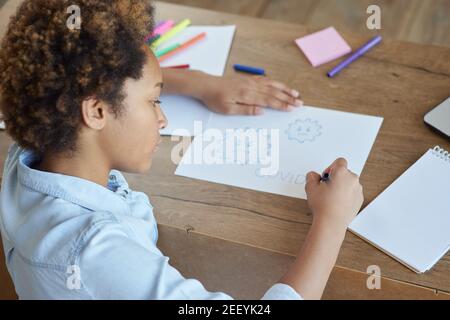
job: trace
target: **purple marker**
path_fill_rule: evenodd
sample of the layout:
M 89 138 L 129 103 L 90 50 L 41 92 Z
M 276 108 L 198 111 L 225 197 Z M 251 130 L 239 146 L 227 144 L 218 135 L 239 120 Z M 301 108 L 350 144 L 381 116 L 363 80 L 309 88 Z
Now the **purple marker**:
M 163 20 L 159 22 L 154 26 L 154 29 L 156 29 L 166 22 L 167 21 Z
M 350 64 L 359 58 L 363 55 L 368 51 L 381 42 L 382 38 L 379 34 L 373 38 L 363 46 L 357 50 L 349 57 L 327 73 L 327 76 L 331 78 L 338 74 L 339 72 L 345 68 Z

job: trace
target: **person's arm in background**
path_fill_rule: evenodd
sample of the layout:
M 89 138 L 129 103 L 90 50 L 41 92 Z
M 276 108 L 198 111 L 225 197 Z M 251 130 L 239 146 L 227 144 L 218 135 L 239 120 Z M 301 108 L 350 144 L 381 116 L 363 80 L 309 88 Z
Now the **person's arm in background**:
M 191 96 L 201 101 L 211 110 L 218 113 L 231 114 L 257 115 L 263 113 L 263 108 L 268 107 L 286 111 L 290 111 L 304 104 L 300 99 L 300 93 L 279 82 L 270 79 L 266 77 L 241 75 L 220 77 L 212 76 L 199 71 L 163 68 L 164 87 L 163 94 L 179 94 Z
M 363 202 L 362 187 L 359 182 L 359 178 L 347 169 L 347 160 L 338 158 L 325 172 L 330 173 L 330 180 L 326 182 L 321 182 L 319 174 L 312 172 L 308 174 L 307 179 L 306 189 L 309 206 L 313 213 L 313 222 L 303 246 L 296 260 L 280 281 L 291 286 L 305 299 L 320 299 L 322 295 L 331 272 L 334 266 L 348 226 L 359 210 Z

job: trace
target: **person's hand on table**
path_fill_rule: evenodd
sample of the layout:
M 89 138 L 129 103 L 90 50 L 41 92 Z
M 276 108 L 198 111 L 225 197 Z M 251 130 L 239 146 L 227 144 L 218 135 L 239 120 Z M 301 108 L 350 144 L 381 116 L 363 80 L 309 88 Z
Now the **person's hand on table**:
M 258 115 L 263 114 L 265 107 L 286 111 L 291 111 L 303 104 L 300 98 L 299 92 L 280 82 L 272 80 L 266 77 L 258 76 L 247 76 L 237 75 L 233 76 L 218 77 L 208 76 L 204 78 L 202 86 L 204 90 L 200 98 L 209 109 L 215 112 L 225 114 Z
M 303 104 L 300 98 L 300 93 L 284 84 L 266 77 L 245 75 L 236 74 L 232 76 L 216 77 L 199 71 L 168 69 L 163 69 L 164 81 L 164 94 L 182 94 L 191 96 L 200 100 L 211 110 L 218 113 L 227 114 L 256 115 L 262 114 L 264 108 L 269 107 L 275 109 L 286 111 L 291 111 Z

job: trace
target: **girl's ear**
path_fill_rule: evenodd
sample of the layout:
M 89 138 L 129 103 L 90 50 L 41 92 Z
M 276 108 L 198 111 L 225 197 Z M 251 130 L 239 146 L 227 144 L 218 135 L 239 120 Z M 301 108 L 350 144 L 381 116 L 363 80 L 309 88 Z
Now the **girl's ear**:
M 106 115 L 108 106 L 103 102 L 94 97 L 89 97 L 82 101 L 81 107 L 82 119 L 86 126 L 95 130 L 99 130 L 103 129 L 106 124 Z

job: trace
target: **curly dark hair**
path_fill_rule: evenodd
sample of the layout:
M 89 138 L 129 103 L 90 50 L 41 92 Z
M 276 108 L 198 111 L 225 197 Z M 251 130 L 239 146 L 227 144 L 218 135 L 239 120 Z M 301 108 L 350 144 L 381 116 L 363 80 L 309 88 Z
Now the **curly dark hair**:
M 86 97 L 94 96 L 110 105 L 115 116 L 119 116 L 124 96 L 122 91 L 124 82 L 128 78 L 138 79 L 142 77 L 142 70 L 147 58 L 142 46 L 144 37 L 153 30 L 153 16 L 154 10 L 149 0 L 25 0 L 11 20 L 0 51 L 0 82 L 1 108 L 8 133 L 22 146 L 41 154 L 48 152 L 59 152 L 76 149 L 77 134 L 81 125 L 81 103 Z M 81 13 L 81 28 L 70 30 L 66 24 L 70 15 L 66 9 L 72 5 L 78 5 Z

